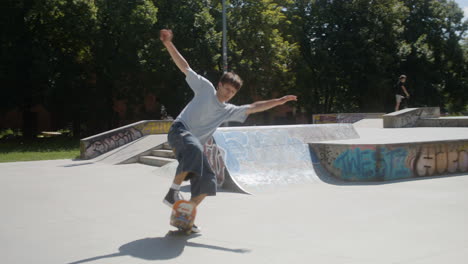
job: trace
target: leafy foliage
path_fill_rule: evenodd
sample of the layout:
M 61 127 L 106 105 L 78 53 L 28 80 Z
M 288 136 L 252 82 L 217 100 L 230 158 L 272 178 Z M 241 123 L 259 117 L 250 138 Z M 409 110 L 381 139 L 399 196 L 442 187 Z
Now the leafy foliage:
M 463 21 L 463 11 L 452 0 L 352 0 L 346 1 L 318 0 L 227 0 L 229 69 L 240 74 L 246 83 L 233 103 L 241 104 L 289 93 L 299 95 L 299 107 L 309 113 L 391 111 L 393 107 L 393 86 L 400 74 L 408 75 L 408 86 L 412 95 L 411 106 L 440 106 L 451 112 L 467 111 L 468 102 L 468 46 L 467 38 L 468 20 Z M 113 128 L 122 123 L 148 118 L 142 107 L 147 94 L 155 94 L 173 117 L 177 115 L 193 95 L 184 82 L 184 76 L 176 68 L 159 40 L 158 32 L 162 28 L 171 28 L 175 34 L 174 43 L 195 70 L 217 84 L 222 67 L 221 56 L 221 1 L 216 0 L 13 0 L 3 0 L 0 11 L 0 83 L 2 90 L 0 108 L 1 114 L 16 108 L 24 114 L 26 128 L 34 125 L 30 115 L 33 105 L 42 104 L 53 114 L 54 125 L 59 129 L 72 122 L 75 135 L 89 135 Z M 124 121 L 115 113 L 116 105 L 123 101 L 128 109 Z M 33 132 L 26 129 L 25 136 Z

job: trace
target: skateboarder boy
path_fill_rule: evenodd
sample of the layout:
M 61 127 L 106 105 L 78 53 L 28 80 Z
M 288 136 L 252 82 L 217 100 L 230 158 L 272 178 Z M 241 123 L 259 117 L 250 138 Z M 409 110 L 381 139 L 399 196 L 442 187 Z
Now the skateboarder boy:
M 190 179 L 191 189 L 191 202 L 194 206 L 198 206 L 206 196 L 216 196 L 216 178 L 203 151 L 203 146 L 221 124 L 228 121 L 244 122 L 250 114 L 267 110 L 290 101 L 297 101 L 297 97 L 293 95 L 288 95 L 281 98 L 261 101 L 246 105 L 238 106 L 227 103 L 238 92 L 242 85 L 242 80 L 237 74 L 230 72 L 223 74 L 219 82 L 216 90 L 211 82 L 194 72 L 184 58 L 178 51 L 172 41 L 173 35 L 172 30 L 162 29 L 160 33 L 160 39 L 168 51 L 175 64 L 186 76 L 186 80 L 195 95 L 175 120 L 168 133 L 168 140 L 175 153 L 177 159 L 179 163 L 173 183 L 163 202 L 172 207 L 177 200 L 183 199 L 179 192 L 182 181 Z M 192 231 L 200 232 L 195 225 Z

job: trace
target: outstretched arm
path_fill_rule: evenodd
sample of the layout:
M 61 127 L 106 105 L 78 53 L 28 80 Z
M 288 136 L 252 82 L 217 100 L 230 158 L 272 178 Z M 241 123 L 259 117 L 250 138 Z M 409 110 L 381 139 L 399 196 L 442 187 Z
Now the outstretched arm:
M 283 104 L 289 101 L 297 101 L 297 96 L 293 95 L 288 95 L 277 99 L 273 99 L 265 101 L 259 101 L 251 104 L 249 109 L 247 110 L 247 114 L 250 114 L 265 111 L 267 110 Z
M 185 74 L 187 74 L 188 69 L 190 69 L 189 65 L 185 59 L 178 51 L 174 44 L 172 43 L 173 35 L 172 31 L 167 29 L 164 29 L 160 30 L 160 39 L 163 43 L 164 45 L 167 49 L 171 57 L 179 69 Z

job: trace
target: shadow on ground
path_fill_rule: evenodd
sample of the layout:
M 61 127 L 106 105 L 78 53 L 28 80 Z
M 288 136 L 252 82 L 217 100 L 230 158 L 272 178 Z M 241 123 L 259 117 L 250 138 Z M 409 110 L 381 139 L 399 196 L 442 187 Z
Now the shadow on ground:
M 69 263 L 70 264 L 76 264 L 90 262 L 103 259 L 125 256 L 131 256 L 133 257 L 151 261 L 156 260 L 167 260 L 179 257 L 183 252 L 186 246 L 200 248 L 224 251 L 234 253 L 248 253 L 251 251 L 247 249 L 233 249 L 217 246 L 191 242 L 187 241 L 201 235 L 193 234 L 189 236 L 181 235 L 173 235 L 168 233 L 165 237 L 150 238 L 146 238 L 134 241 L 123 245 L 119 248 L 119 252 L 100 256 L 93 257 Z

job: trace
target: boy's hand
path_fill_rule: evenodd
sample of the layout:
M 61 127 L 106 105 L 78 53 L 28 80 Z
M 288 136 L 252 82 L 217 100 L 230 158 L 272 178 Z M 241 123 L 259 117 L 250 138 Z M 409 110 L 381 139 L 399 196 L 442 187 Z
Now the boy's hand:
M 297 101 L 297 96 L 293 95 L 289 95 L 285 96 L 281 98 L 280 99 L 281 104 L 283 104 L 289 101 Z
M 173 35 L 172 30 L 168 29 L 164 29 L 160 30 L 160 39 L 163 43 L 167 42 L 171 42 L 173 38 Z

